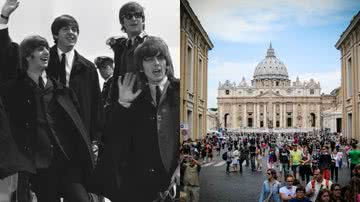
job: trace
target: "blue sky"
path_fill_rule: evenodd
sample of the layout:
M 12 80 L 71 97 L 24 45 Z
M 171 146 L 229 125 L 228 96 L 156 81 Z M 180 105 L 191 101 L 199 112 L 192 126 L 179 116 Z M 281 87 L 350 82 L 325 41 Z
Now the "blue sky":
M 341 34 L 349 24 L 352 18 L 360 9 L 360 1 L 356 0 L 269 0 L 265 1 L 251 0 L 207 0 L 205 5 L 203 0 L 188 0 L 191 6 L 214 44 L 214 48 L 209 52 L 208 99 L 208 107 L 217 107 L 216 103 L 217 89 L 219 81 L 223 82 L 227 79 L 238 84 L 244 76 L 249 84 L 256 66 L 264 57 L 271 41 L 276 55 L 287 67 L 290 79 L 294 81 L 298 75 L 301 81 L 309 81 L 311 77 L 320 82 L 323 93 L 329 93 L 340 84 L 341 75 L 340 70 L 340 53 L 334 46 Z

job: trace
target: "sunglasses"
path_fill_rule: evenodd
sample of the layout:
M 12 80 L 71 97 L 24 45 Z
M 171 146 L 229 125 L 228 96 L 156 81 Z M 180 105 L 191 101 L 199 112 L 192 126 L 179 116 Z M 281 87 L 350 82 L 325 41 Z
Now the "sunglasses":
M 271 173 L 267 173 L 267 175 L 271 175 Z
M 122 16 L 125 18 L 129 20 L 133 18 L 134 17 L 137 19 L 143 18 L 143 14 L 138 12 L 134 13 L 128 13 Z

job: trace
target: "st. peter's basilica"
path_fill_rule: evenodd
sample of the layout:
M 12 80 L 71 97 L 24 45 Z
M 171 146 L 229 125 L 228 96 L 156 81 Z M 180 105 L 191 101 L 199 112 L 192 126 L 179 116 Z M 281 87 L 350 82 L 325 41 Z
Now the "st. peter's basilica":
M 228 80 L 223 83 L 219 82 L 218 93 L 218 113 L 221 126 L 229 130 L 259 132 L 277 131 L 280 132 L 304 132 L 322 129 L 322 112 L 332 108 L 336 103 L 336 96 L 332 95 L 325 95 L 321 93 L 320 83 L 311 78 L 310 81 L 300 81 L 298 77 L 293 83 L 289 78 L 287 68 L 282 61 L 277 58 L 271 43 L 265 58 L 256 66 L 252 80 L 248 83 L 243 77 L 240 83 L 232 82 Z

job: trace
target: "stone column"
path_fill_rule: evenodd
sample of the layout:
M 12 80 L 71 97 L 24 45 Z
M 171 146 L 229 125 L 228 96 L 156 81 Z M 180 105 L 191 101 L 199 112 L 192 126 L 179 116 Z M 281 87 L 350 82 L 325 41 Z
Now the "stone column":
M 237 113 L 237 109 L 236 111 L 237 106 L 238 105 L 234 104 L 232 106 L 232 125 L 231 123 L 232 128 L 236 128 L 238 124 L 237 119 L 237 115 L 238 117 Z
M 318 103 L 316 106 L 316 123 L 315 127 L 318 129 L 320 129 L 321 125 L 320 120 L 321 122 L 321 117 L 320 106 Z
M 284 128 L 288 128 L 287 123 L 287 105 L 285 102 L 283 105 L 284 109 L 283 107 L 283 114 L 284 114 L 283 119 L 284 123 L 283 121 L 284 124 Z
M 276 128 L 276 103 L 273 103 L 273 107 L 272 105 L 273 109 L 273 128 Z
M 257 116 L 256 105 L 258 104 L 254 103 L 253 108 L 253 128 L 257 127 L 256 122 L 257 117 L 256 114 Z
M 243 106 L 244 106 L 243 109 L 243 122 L 242 120 L 243 125 L 241 126 L 246 127 L 247 127 L 247 114 L 246 107 L 246 103 L 244 103 Z
M 257 122 L 256 120 L 257 124 L 257 127 L 260 128 L 260 104 L 257 104 Z
M 308 124 L 309 120 L 308 119 L 309 115 L 307 111 L 307 104 L 303 104 L 303 111 L 302 109 L 303 113 L 302 111 L 303 119 L 303 128 L 308 128 Z
M 264 103 L 263 107 L 264 106 L 263 116 L 264 120 L 263 119 L 264 127 L 264 128 L 268 128 L 267 123 L 267 113 L 266 106 L 267 108 L 267 103 Z
M 293 124 L 292 122 L 292 125 L 294 127 L 298 126 L 297 125 L 297 104 L 293 104 L 293 108 L 292 119 Z
M 283 120 L 283 105 L 284 104 L 280 103 L 280 128 L 283 128 L 284 127 Z

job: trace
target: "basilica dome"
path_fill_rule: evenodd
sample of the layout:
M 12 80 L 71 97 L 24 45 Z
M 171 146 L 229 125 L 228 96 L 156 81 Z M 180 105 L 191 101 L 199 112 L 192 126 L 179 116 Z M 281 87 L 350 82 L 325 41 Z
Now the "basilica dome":
M 287 69 L 283 62 L 282 62 L 277 58 L 276 58 L 274 50 L 270 42 L 270 46 L 268 50 L 267 49 L 267 54 L 265 58 L 257 65 L 254 74 L 254 78 L 255 80 L 262 79 L 284 79 L 288 80 L 288 74 Z

